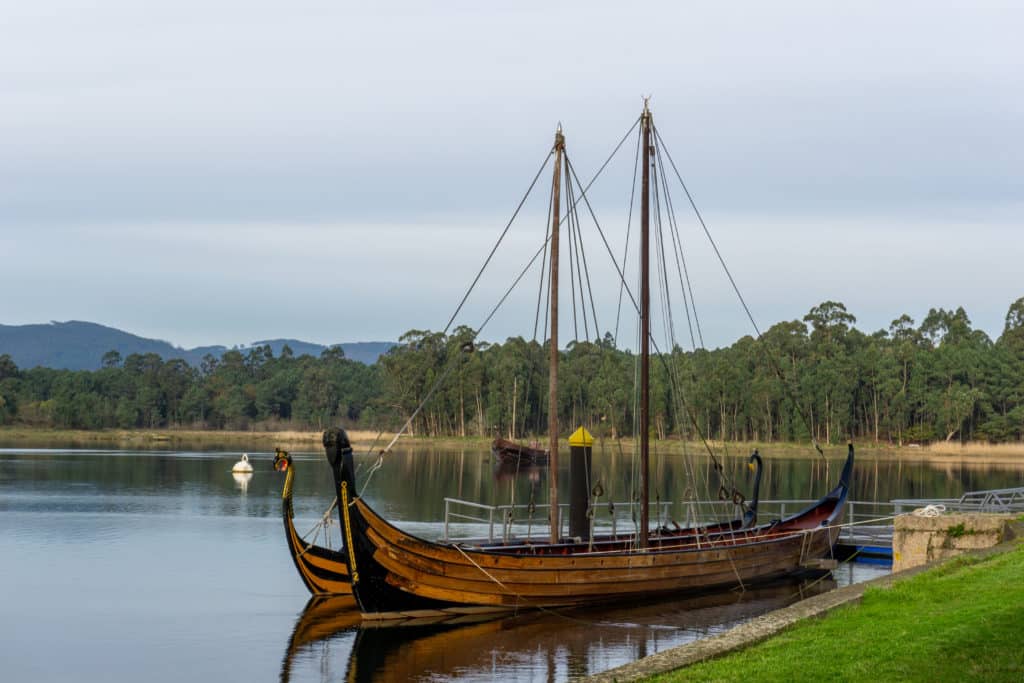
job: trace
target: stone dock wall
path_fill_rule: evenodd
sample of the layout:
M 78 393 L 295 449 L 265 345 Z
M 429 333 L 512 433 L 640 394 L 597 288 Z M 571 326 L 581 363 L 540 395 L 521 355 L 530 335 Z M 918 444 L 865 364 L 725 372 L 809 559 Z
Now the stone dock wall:
M 896 572 L 956 556 L 968 551 L 993 547 L 1009 539 L 1012 535 L 1009 524 L 1013 519 L 1013 515 L 1003 514 L 954 513 L 928 517 L 911 514 L 901 515 L 894 520 L 893 552 L 893 571 Z

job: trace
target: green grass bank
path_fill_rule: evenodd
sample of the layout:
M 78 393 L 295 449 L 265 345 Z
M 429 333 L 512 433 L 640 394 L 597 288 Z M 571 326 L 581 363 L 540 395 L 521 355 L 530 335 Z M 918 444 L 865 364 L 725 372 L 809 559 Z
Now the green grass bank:
M 648 679 L 658 683 L 690 681 L 905 681 L 1024 681 L 1024 650 L 1021 646 L 1024 623 L 1024 544 L 1012 550 L 997 554 L 963 556 L 885 588 L 868 588 L 860 603 L 836 609 L 823 618 L 803 622 L 766 641 L 729 655 Z

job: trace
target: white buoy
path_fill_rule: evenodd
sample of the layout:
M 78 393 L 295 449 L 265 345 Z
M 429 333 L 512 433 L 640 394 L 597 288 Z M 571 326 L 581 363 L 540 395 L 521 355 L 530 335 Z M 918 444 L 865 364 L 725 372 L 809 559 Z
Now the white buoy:
M 250 464 L 247 453 L 244 453 L 239 461 L 235 463 L 232 469 L 232 473 L 253 473 L 253 466 Z

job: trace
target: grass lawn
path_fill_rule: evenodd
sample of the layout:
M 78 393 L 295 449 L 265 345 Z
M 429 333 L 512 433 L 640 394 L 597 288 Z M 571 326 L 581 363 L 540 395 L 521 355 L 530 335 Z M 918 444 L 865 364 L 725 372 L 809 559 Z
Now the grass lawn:
M 657 677 L 653 681 L 951 681 L 1024 681 L 1024 545 L 1015 550 L 986 558 L 963 557 L 912 578 L 896 582 L 890 589 L 869 588 L 860 604 L 838 609 L 821 619 L 802 623 L 765 642 L 727 656 Z

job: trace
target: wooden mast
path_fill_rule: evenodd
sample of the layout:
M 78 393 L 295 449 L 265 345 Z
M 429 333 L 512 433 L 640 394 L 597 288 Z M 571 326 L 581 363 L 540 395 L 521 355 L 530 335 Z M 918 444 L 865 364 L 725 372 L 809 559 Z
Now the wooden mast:
M 564 149 L 564 139 L 560 123 L 556 132 L 554 146 L 555 157 L 553 176 L 552 204 L 551 251 L 549 287 L 550 285 L 550 325 L 549 410 L 549 492 L 550 514 L 550 543 L 559 543 L 560 535 L 558 496 L 558 292 L 559 236 L 560 212 L 560 182 Z
M 641 207 L 641 262 L 640 266 L 641 284 L 641 311 L 640 368 L 641 380 L 640 413 L 640 457 L 641 461 L 640 482 L 640 503 L 639 548 L 648 548 L 649 522 L 649 359 L 650 317 L 649 239 L 649 212 L 650 146 L 651 116 L 646 98 L 641 121 L 643 141 Z

